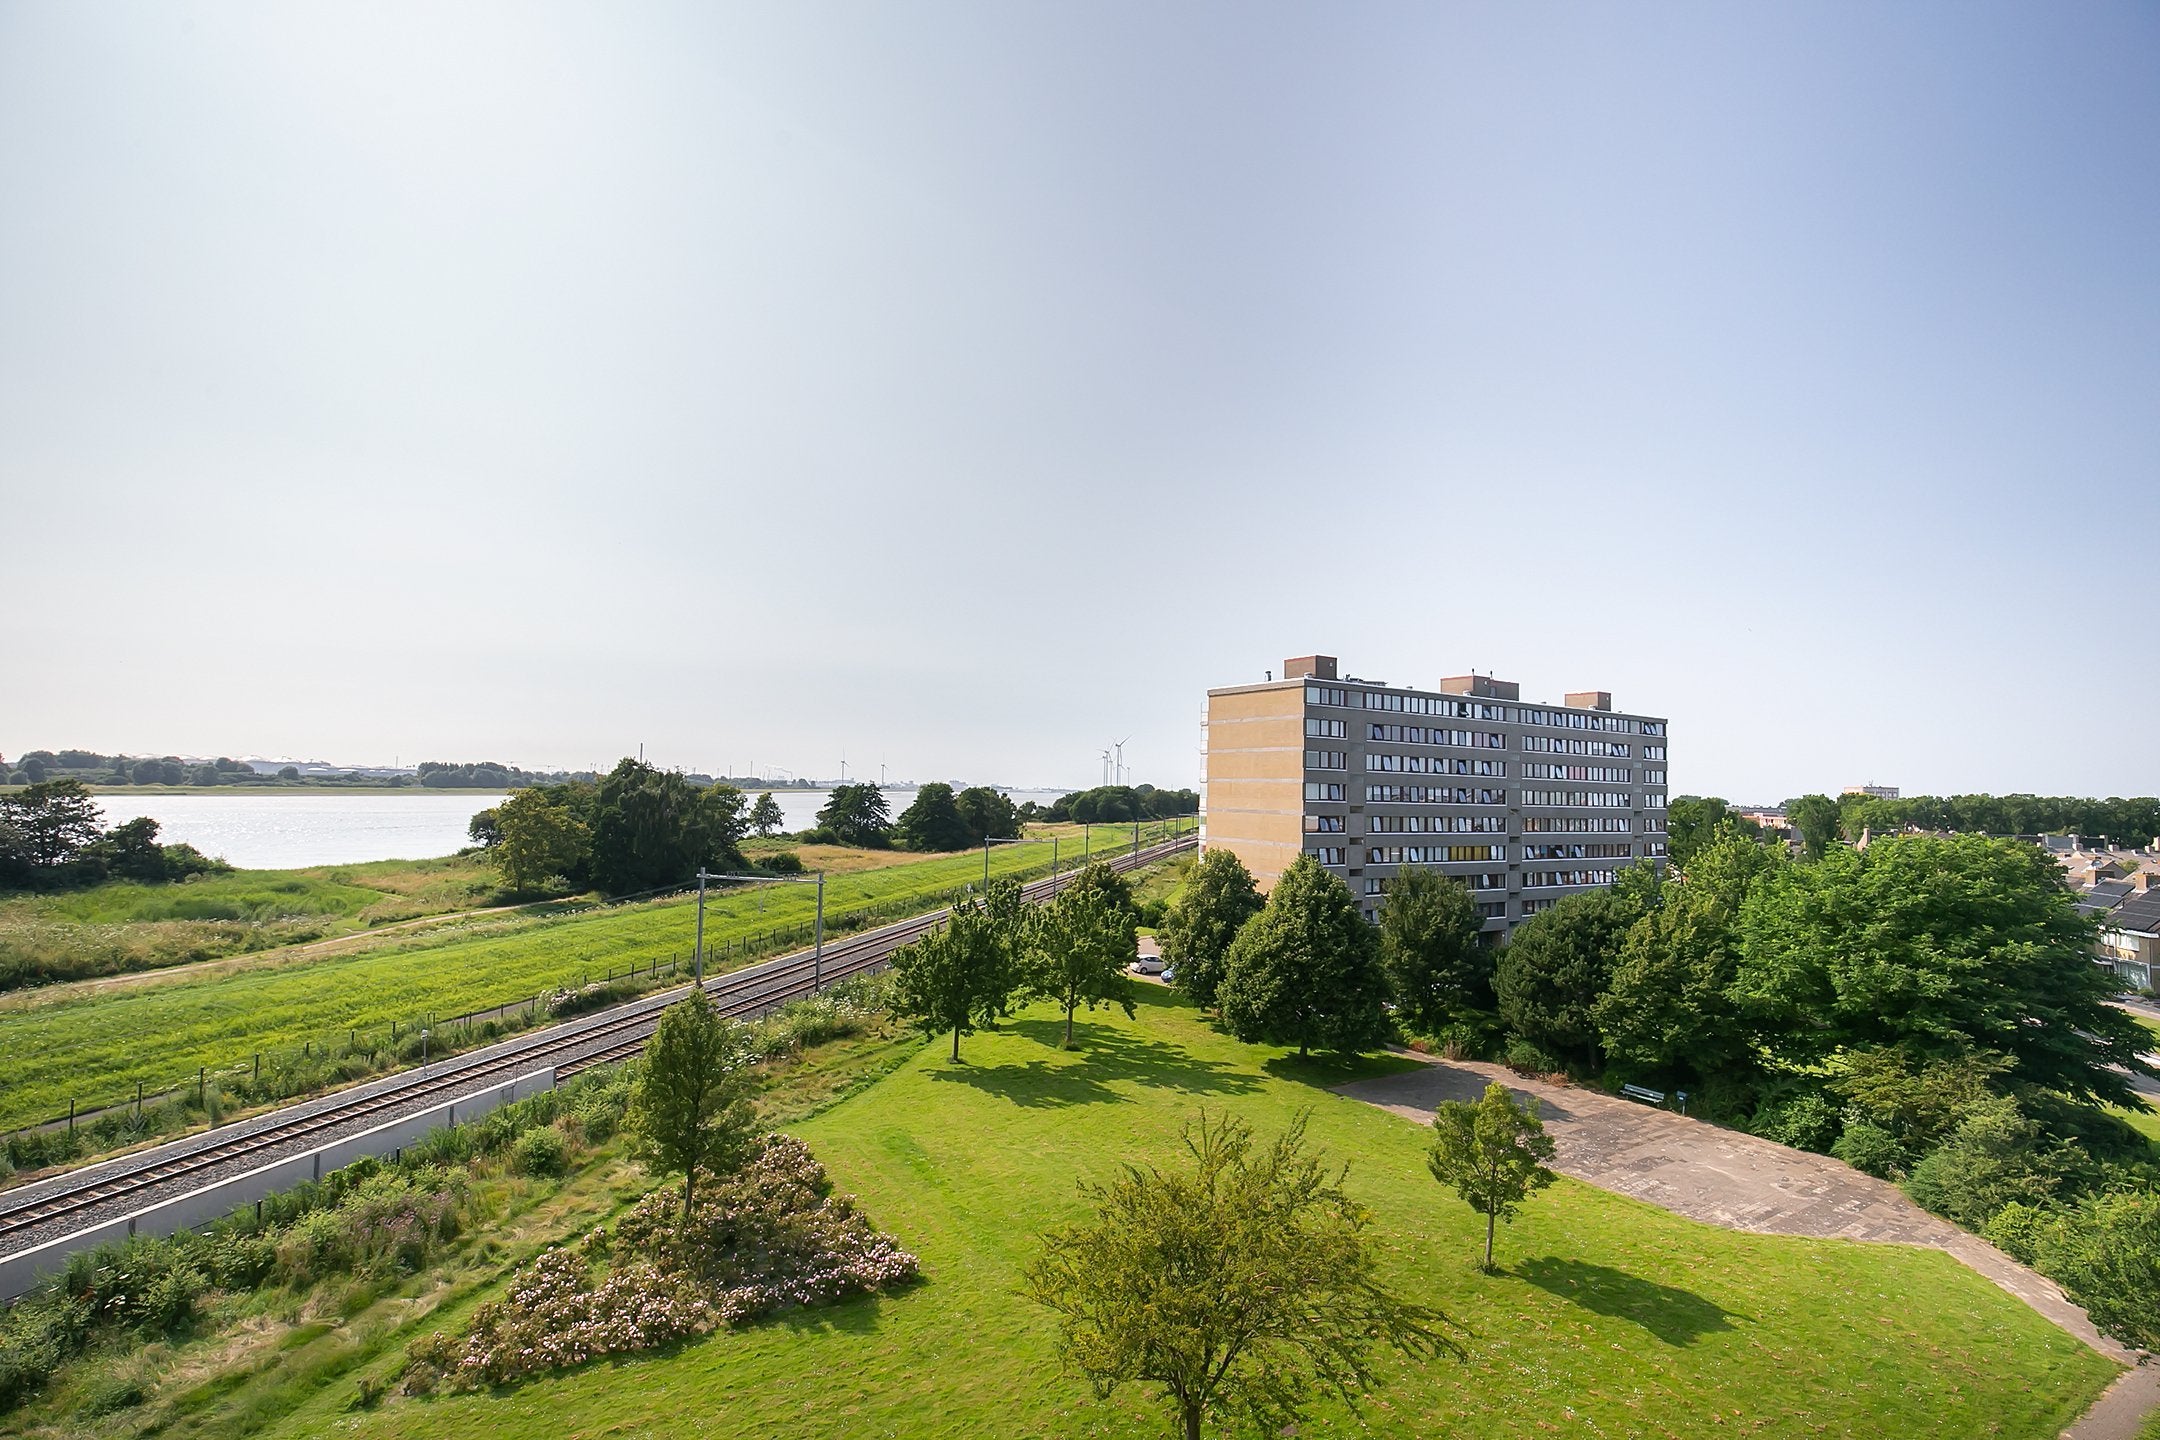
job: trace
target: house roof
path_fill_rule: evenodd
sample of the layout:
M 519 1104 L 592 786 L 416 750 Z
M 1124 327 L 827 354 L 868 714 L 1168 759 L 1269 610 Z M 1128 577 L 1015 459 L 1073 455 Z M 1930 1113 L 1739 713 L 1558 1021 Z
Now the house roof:
M 2101 881 L 2078 893 L 2075 906 L 2081 915 L 2106 917 L 2134 893 L 2133 888 L 2126 880 Z
M 2104 922 L 2109 928 L 2152 935 L 2160 935 L 2160 889 L 2153 889 L 2127 899 L 2106 914 Z

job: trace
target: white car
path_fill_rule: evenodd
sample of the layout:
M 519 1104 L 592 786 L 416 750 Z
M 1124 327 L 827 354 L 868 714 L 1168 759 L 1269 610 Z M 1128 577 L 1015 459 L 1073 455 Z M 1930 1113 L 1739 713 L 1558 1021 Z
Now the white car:
M 1158 954 L 1140 954 L 1129 967 L 1134 973 L 1145 976 L 1159 976 L 1164 973 L 1165 967 L 1162 957 Z

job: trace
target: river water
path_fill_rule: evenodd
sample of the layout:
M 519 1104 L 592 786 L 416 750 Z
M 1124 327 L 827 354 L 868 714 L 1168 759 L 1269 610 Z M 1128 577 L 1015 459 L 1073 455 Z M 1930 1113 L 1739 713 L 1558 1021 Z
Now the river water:
M 160 823 L 160 839 L 168 843 L 184 842 L 239 867 L 281 869 L 391 859 L 418 859 L 449 855 L 468 845 L 467 828 L 472 815 L 501 801 L 500 795 L 355 790 L 350 792 L 283 791 L 98 797 L 109 825 L 146 814 Z M 810 828 L 830 791 L 781 789 L 773 792 L 791 831 Z M 1012 799 L 1048 804 L 1065 791 L 1013 790 Z M 913 791 L 893 790 L 887 793 L 895 818 L 913 799 Z

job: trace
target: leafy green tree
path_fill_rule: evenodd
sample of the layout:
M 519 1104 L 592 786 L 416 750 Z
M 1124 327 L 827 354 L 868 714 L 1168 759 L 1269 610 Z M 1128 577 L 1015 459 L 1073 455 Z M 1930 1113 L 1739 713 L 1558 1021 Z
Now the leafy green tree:
M 720 1016 L 702 989 L 693 988 L 687 998 L 664 1011 L 645 1053 L 633 1087 L 627 1119 L 636 1156 L 657 1173 L 683 1175 L 683 1217 L 686 1223 L 691 1215 L 697 1178 L 701 1172 L 724 1176 L 739 1168 L 756 1147 L 759 1132 L 751 1103 L 750 1050 L 738 1025 Z
M 2048 1201 L 2059 1182 L 2061 1162 L 2047 1151 L 2039 1125 L 2021 1112 L 2014 1098 L 1999 1096 L 1986 1100 L 1962 1121 L 1949 1140 L 1922 1158 L 1913 1168 L 1906 1185 L 1915 1201 L 1969 1229 L 1982 1230 L 1995 1213 L 2010 1203 L 2040 1204 Z
M 1199 856 L 1175 901 L 1171 904 L 1157 933 L 1162 953 L 1173 974 L 1175 985 L 1201 1007 L 1215 1008 L 1230 947 L 1240 928 L 1265 904 L 1249 870 L 1232 850 L 1215 846 Z
M 1777 852 L 1723 829 L 1695 853 L 1684 879 L 1665 886 L 1658 906 L 1634 922 L 1625 933 L 1605 990 L 1592 1006 L 1594 1024 L 1608 1054 L 1665 1072 L 1703 1077 L 1752 1068 L 1755 1054 L 1753 1032 L 1732 989 L 1740 963 L 1739 911 L 1758 876 L 1779 862 Z
M 1784 807 L 1789 821 L 1800 838 L 1807 857 L 1812 860 L 1820 860 L 1838 835 L 1840 817 L 1837 802 L 1822 794 L 1809 794 L 1787 801 Z
M 1761 829 L 1759 825 L 1732 812 L 1724 799 L 1717 797 L 1679 796 L 1671 798 L 1667 809 L 1668 856 L 1674 866 L 1684 870 L 1697 852 L 1711 843 L 1722 833 L 1734 833 L 1752 840 L 1759 838 Z
M 523 893 L 537 890 L 554 877 L 574 877 L 584 872 L 591 858 L 591 833 L 566 805 L 558 803 L 548 790 L 535 788 L 516 791 L 493 810 L 495 842 L 489 853 L 510 890 Z
M 895 838 L 907 849 L 924 852 L 948 852 L 967 848 L 971 840 L 970 830 L 956 803 L 952 787 L 942 782 L 933 782 L 920 787 L 914 800 L 898 819 Z
M 1552 1183 L 1556 1176 L 1544 1164 L 1554 1157 L 1555 1145 L 1544 1129 L 1535 1097 L 1518 1104 L 1503 1084 L 1489 1083 L 1479 1102 L 1441 1102 L 1434 1117 L 1435 1144 L 1428 1156 L 1428 1167 L 1437 1181 L 1452 1188 L 1487 1221 L 1483 1270 L 1489 1274 L 1494 1269 L 1494 1237 L 1497 1220 L 1512 1220 L 1515 1211 L 1530 1194 Z
M 491 807 L 476 812 L 470 819 L 468 825 L 468 838 L 477 846 L 490 849 L 500 839 L 497 809 Z
M 1315 1046 L 1354 1054 L 1382 1044 L 1392 1031 L 1385 1007 L 1388 983 L 1380 965 L 1378 940 L 1347 887 L 1308 856 L 1300 856 L 1282 873 L 1262 910 L 1240 929 L 1230 949 L 1219 994 L 1224 1022 L 1242 1040 L 1297 1045 L 1302 1057 Z
M 769 837 L 780 832 L 785 826 L 784 812 L 770 791 L 760 794 L 749 814 L 748 822 L 752 831 L 759 837 Z
M 300 772 L 297 766 L 289 764 L 280 768 L 277 773 L 280 780 L 297 781 L 300 777 Z
M 2124 1191 L 2085 1198 L 2077 1209 L 2059 1217 L 2043 1231 L 2033 1262 L 2044 1273 L 2062 1284 L 2101 1330 L 2129 1344 L 2149 1351 L 2160 1350 L 2160 1195 L 2150 1191 Z
M 1821 1063 L 1836 1051 L 1898 1046 L 1916 1063 L 1984 1054 L 2007 1057 L 2018 1085 L 2054 1091 L 2078 1101 L 2142 1109 L 2130 1077 L 2156 1073 L 2141 1055 L 2151 1041 L 2141 1025 L 2112 1004 L 2123 985 L 2113 972 L 2092 962 L 2096 926 L 2078 914 L 2054 861 L 2031 844 L 1974 836 L 1904 835 L 1831 851 L 1820 863 L 1772 869 L 1741 908 L 1742 959 L 1733 989 L 1757 1025 L 1774 1035 L 1780 1061 L 1793 1069 Z
M 1132 983 L 1126 968 L 1136 953 L 1135 928 L 1130 911 L 1118 907 L 1102 887 L 1076 887 L 1060 893 L 1051 903 L 1036 908 L 1028 919 L 1024 939 L 1029 990 L 1059 1004 L 1065 1016 L 1064 1048 L 1074 1048 L 1074 1013 L 1081 1005 L 1091 1010 L 1102 1004 L 1118 1004 L 1130 1018 L 1135 1012 Z
M 819 827 L 830 831 L 838 843 L 862 848 L 881 849 L 890 848 L 893 829 L 886 797 L 876 784 L 856 783 L 837 787 L 830 792 L 827 802 L 816 815 Z
M 1017 809 L 1006 795 L 994 788 L 977 786 L 960 791 L 954 798 L 955 808 L 964 826 L 970 844 L 980 845 L 988 838 L 1018 838 L 1022 832 Z
M 895 982 L 894 1013 L 921 1026 L 929 1034 L 952 1032 L 952 1061 L 959 1062 L 961 1037 L 1006 1012 L 1018 978 L 1014 961 L 1016 920 L 993 896 L 980 902 L 955 904 L 945 927 L 895 952 L 890 963 Z
M 1399 1013 L 1413 1029 L 1427 1035 L 1494 1010 L 1492 982 L 1498 952 L 1482 940 L 1483 920 L 1466 886 L 1431 869 L 1406 867 L 1391 882 L 1380 915 L 1380 955 Z
M 1600 1037 L 1594 1014 L 1629 928 L 1646 912 L 1640 899 L 1617 888 L 1570 896 L 1519 925 L 1499 961 L 1495 979 L 1496 1000 L 1502 1021 L 1512 1033 L 1557 1056 L 1594 1069 L 1600 1061 Z
M 1199 1440 L 1206 1424 L 1241 1421 L 1257 1434 L 1289 1433 L 1317 1392 L 1328 1392 L 1353 1405 L 1373 1384 L 1372 1353 L 1383 1346 L 1417 1358 L 1458 1349 L 1440 1332 L 1448 1317 L 1399 1297 L 1383 1283 L 1368 1213 L 1342 1189 L 1343 1171 L 1331 1171 L 1305 1149 L 1302 1118 L 1270 1145 L 1256 1151 L 1250 1126 L 1230 1117 L 1203 1117 L 1184 1131 L 1190 1163 L 1177 1171 L 1131 1165 L 1105 1184 L 1084 1184 L 1081 1193 L 1098 1207 L 1094 1221 L 1052 1232 L 1026 1274 L 1027 1293 L 1060 1319 L 1060 1355 L 1106 1399 L 1125 1383 L 1148 1383 L 1171 1410 L 1177 1437 Z
M 20 838 L 23 856 L 31 867 L 50 872 L 77 860 L 99 834 L 102 815 L 97 801 L 79 780 L 61 779 L 35 783 L 12 795 L 0 796 L 0 817 L 9 823 Z
M 743 793 L 734 787 L 717 785 L 700 789 L 679 773 L 664 771 L 627 757 L 597 784 L 591 830 L 592 871 L 597 882 L 611 894 L 625 894 L 683 882 L 701 866 L 732 870 L 744 867 L 738 845 L 746 830 Z
M 168 879 L 165 849 L 158 841 L 159 822 L 149 817 L 138 817 L 107 831 L 85 848 L 83 854 L 106 876 L 145 883 L 161 883 Z

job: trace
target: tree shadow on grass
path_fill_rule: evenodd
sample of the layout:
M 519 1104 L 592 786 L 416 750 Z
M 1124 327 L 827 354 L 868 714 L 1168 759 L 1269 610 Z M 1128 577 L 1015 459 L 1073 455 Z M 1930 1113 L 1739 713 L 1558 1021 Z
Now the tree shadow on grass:
M 1029 1109 L 1112 1102 L 1127 1103 L 1134 1097 L 1114 1087 L 1124 1082 L 1159 1091 L 1199 1095 L 1247 1094 L 1258 1088 L 1257 1078 L 1236 1068 L 1100 1020 L 1075 1019 L 1075 1048 L 1062 1063 L 1045 1059 L 990 1065 L 937 1066 L 927 1072 L 933 1080 L 970 1085 Z M 1004 1029 L 1053 1050 L 1061 1050 L 1065 1028 L 1062 1015 L 1055 1019 L 1028 1018 L 1008 1022 Z
M 1391 1054 L 1348 1055 L 1330 1052 L 1317 1052 L 1302 1057 L 1294 1053 L 1273 1058 L 1262 1064 L 1261 1069 L 1273 1078 L 1323 1089 L 1332 1089 L 1343 1084 L 1426 1069 L 1422 1062 Z
M 1751 1318 L 1736 1312 L 1730 1312 L 1693 1292 L 1648 1280 L 1611 1267 L 1555 1257 L 1539 1257 L 1514 1266 L 1510 1273 L 1595 1313 L 1633 1321 L 1670 1346 L 1687 1346 L 1708 1333 L 1734 1329 L 1732 1321 Z

